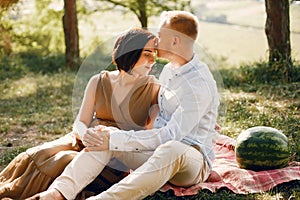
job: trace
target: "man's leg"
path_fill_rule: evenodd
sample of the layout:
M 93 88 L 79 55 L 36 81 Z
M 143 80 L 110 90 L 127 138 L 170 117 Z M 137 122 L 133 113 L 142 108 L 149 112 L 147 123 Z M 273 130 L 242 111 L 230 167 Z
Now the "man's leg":
M 86 152 L 83 150 L 76 156 L 66 168 L 62 174 L 54 181 L 47 191 L 38 194 L 28 199 L 29 200 L 34 200 L 38 198 L 42 200 L 55 199 L 74 199 L 79 192 L 93 180 L 103 169 L 106 164 L 111 158 L 115 157 L 124 162 L 130 168 L 135 169 L 141 165 L 151 156 L 153 152 L 132 152 L 110 151 L 94 151 Z M 109 166 L 111 167 L 120 170 L 122 169 L 118 166 L 113 166 Z
M 66 199 L 75 199 L 76 195 L 86 186 L 92 181 L 94 180 L 107 164 L 111 158 L 112 154 L 110 151 L 93 151 L 87 152 L 83 150 L 69 163 L 61 175 L 53 182 L 49 188 L 49 190 L 54 189 L 58 190 Z
M 170 179 L 169 182 L 175 185 L 180 186 L 187 187 L 196 184 L 200 182 L 205 182 L 207 179 L 210 173 L 209 165 L 208 164 L 204 158 L 201 152 L 192 147 L 189 147 L 189 149 L 186 153 L 186 157 L 184 162 L 181 166 L 181 168 L 175 175 L 175 176 Z
M 90 200 L 95 199 L 103 199 L 108 200 L 119 199 L 141 199 L 157 191 L 169 180 L 179 186 L 189 186 L 205 180 L 208 176 L 209 172 L 208 166 L 204 160 L 202 153 L 198 151 L 194 148 L 177 141 L 170 141 L 158 147 L 154 153 L 142 166 L 138 168 L 132 173 L 106 191 L 97 196 L 89 198 Z

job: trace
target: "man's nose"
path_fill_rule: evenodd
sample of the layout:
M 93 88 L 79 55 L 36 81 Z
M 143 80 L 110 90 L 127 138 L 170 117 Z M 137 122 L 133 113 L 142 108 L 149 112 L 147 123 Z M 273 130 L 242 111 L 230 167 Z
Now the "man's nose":
M 156 49 L 158 47 L 158 43 L 159 39 L 158 38 L 154 38 L 154 45 Z

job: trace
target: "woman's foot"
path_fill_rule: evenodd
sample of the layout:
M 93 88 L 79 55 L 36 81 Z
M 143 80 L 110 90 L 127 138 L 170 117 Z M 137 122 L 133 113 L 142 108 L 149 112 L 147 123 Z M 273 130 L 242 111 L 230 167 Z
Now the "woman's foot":
M 27 200 L 64 200 L 65 198 L 63 196 L 58 190 L 54 189 L 51 189 L 47 190 L 43 192 L 37 194 L 31 197 L 26 199 Z

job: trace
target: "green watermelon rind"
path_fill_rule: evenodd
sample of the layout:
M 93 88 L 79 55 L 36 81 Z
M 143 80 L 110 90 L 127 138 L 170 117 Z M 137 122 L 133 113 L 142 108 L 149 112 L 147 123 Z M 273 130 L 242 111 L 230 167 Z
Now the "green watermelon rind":
M 274 162 L 267 161 L 257 162 L 259 161 L 254 162 L 257 164 L 253 164 L 253 161 L 249 160 L 238 161 L 239 165 L 240 168 L 254 170 L 254 171 L 269 170 L 282 168 L 286 166 L 289 159 L 284 159 L 279 162 L 278 161 Z
M 236 158 L 237 162 L 241 168 L 255 170 L 255 171 L 262 170 L 266 170 L 280 168 L 285 167 L 288 163 L 290 154 L 288 138 L 284 134 L 278 130 L 270 127 L 261 126 L 257 126 L 248 129 L 244 131 L 238 136 L 236 144 L 235 153 Z M 272 144 L 269 144 L 271 140 Z M 267 141 L 266 143 L 263 141 Z

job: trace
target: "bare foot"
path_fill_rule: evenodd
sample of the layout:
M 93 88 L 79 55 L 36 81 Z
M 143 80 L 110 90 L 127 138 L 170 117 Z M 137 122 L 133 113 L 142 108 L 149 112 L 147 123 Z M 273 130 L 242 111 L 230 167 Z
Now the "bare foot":
M 49 189 L 49 190 L 39 193 L 31 197 L 26 199 L 27 200 L 64 200 L 65 198 L 63 196 L 58 190 L 54 189 Z

